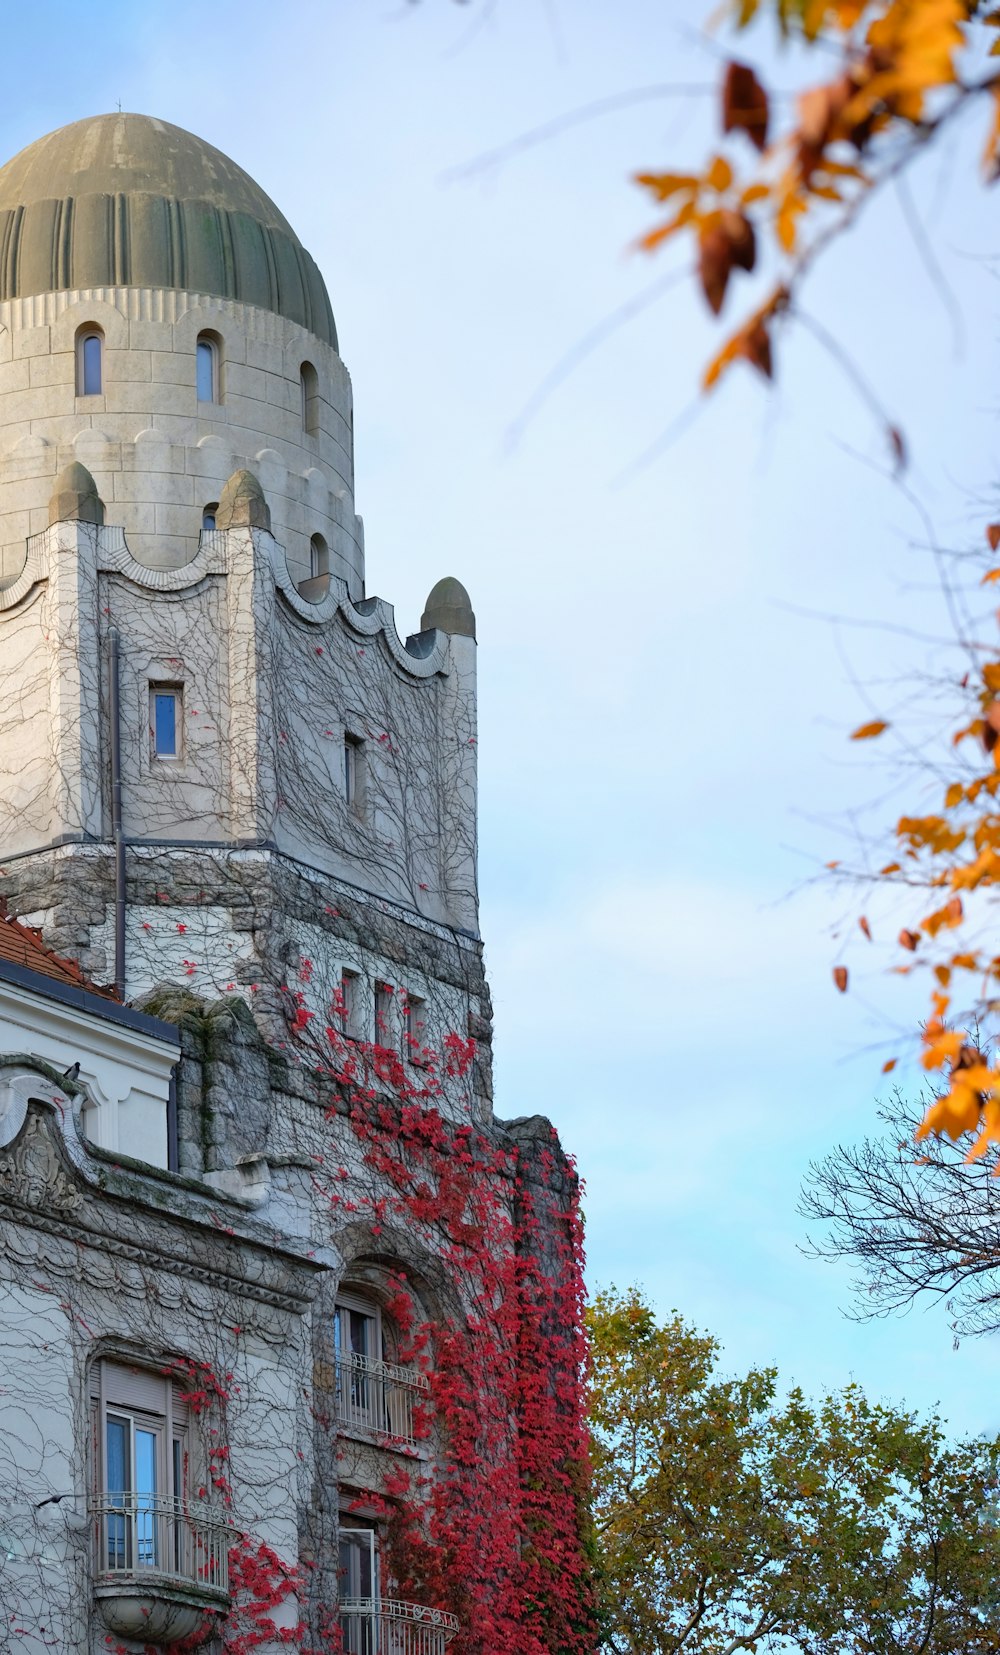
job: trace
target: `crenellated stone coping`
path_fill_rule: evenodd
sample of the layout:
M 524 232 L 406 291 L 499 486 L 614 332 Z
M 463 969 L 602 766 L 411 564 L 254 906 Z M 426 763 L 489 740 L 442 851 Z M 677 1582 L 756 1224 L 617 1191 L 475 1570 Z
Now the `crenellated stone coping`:
M 84 534 L 95 547 L 97 570 L 117 574 L 138 586 L 155 592 L 176 593 L 189 589 L 208 576 L 226 574 L 228 533 L 249 531 L 203 531 L 196 556 L 180 568 L 153 568 L 139 562 L 128 548 L 124 530 L 119 526 L 96 526 L 74 523 L 52 525 L 28 538 L 25 565 L 15 581 L 0 591 L 0 616 L 13 611 L 48 579 L 46 554 L 52 535 L 69 528 L 75 537 Z M 266 532 L 252 529 L 255 544 L 269 542 L 270 560 L 276 588 L 296 617 L 313 626 L 329 625 L 339 613 L 357 637 L 372 639 L 381 636 L 396 665 L 413 677 L 424 679 L 447 670 L 448 636 L 440 631 L 418 636 L 434 640 L 417 652 L 401 639 L 395 624 L 393 605 L 377 597 L 352 601 L 346 580 L 330 574 L 328 592 L 316 603 L 303 598 L 292 579 L 284 548 Z
M 367 598 L 354 603 L 345 580 L 330 574 L 328 593 L 316 603 L 303 598 L 291 578 L 284 549 L 272 538 L 272 555 L 276 588 L 288 605 L 299 618 L 313 625 L 328 623 L 340 612 L 348 626 L 360 637 L 373 638 L 381 634 L 392 657 L 400 667 L 414 677 L 428 678 L 447 669 L 448 640 L 445 634 L 436 631 L 433 644 L 427 652 L 418 654 L 410 650 L 400 637 L 395 623 L 393 606 L 380 598 Z
M 119 527 L 101 529 L 98 550 L 98 571 L 118 574 L 135 584 L 154 591 L 177 592 L 190 588 L 209 575 L 225 574 L 226 570 L 225 545 L 224 537 L 209 533 L 202 534 L 197 554 L 186 564 L 177 568 L 154 568 L 140 563 L 129 550 L 123 529 Z
M 47 579 L 47 572 L 40 542 L 50 531 L 46 530 L 28 538 L 25 562 L 19 575 L 9 584 L 0 590 L 0 615 L 17 609 Z

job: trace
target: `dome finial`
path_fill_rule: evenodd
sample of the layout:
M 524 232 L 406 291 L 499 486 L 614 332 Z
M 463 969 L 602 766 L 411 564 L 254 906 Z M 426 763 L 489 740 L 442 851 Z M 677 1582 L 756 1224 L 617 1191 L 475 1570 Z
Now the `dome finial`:
M 445 577 L 437 582 L 428 596 L 421 622 L 422 631 L 435 628 L 451 635 L 468 636 L 474 640 L 476 636 L 476 623 L 469 596 L 463 585 L 455 577 Z
M 56 478 L 49 504 L 49 525 L 69 521 L 86 522 L 100 526 L 104 524 L 105 510 L 95 480 L 89 470 L 77 460 L 64 467 Z
M 250 470 L 243 468 L 233 473 L 224 486 L 216 513 L 216 529 L 223 530 L 243 527 L 258 528 L 271 532 L 270 511 L 259 480 Z

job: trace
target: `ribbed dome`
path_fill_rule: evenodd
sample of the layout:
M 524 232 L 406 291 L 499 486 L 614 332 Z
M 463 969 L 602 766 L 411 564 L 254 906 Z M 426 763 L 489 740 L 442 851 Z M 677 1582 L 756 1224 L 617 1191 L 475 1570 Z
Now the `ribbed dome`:
M 248 174 L 218 150 L 184 130 L 151 117 L 116 113 L 75 122 L 35 141 L 0 169 L 0 301 L 50 291 L 108 286 L 166 287 L 214 295 L 261 306 L 305 327 L 336 348 L 334 319 L 323 277 L 282 214 Z

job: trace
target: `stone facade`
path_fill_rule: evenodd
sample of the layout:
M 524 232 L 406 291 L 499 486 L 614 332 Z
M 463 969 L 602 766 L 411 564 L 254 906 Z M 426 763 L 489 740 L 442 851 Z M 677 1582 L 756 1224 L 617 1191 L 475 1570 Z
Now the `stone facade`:
M 133 116 L 78 123 L 0 171 L 0 629 L 0 897 L 40 937 L 33 969 L 0 964 L 0 1457 L 7 1492 L 0 1655 L 202 1647 L 226 1655 L 291 1648 L 303 1655 L 494 1655 L 515 1638 L 526 1655 L 588 1648 L 586 1590 L 569 1634 L 546 1595 L 582 1568 L 574 1502 L 582 1474 L 576 1183 L 548 1123 L 493 1118 L 491 1009 L 477 921 L 475 620 L 464 588 L 450 577 L 434 586 L 418 631 L 401 639 L 390 606 L 366 595 L 362 536 L 353 508 L 352 396 L 331 323 L 312 333 L 301 315 L 329 312 L 319 276 L 280 215 L 238 168 L 184 133 Z M 77 962 L 91 982 L 116 983 L 123 1006 L 63 981 L 45 949 Z M 167 285 L 172 275 L 210 269 L 218 252 L 217 293 Z M 107 270 L 113 286 L 72 285 L 82 269 Z M 543 1499 L 550 1499 L 551 1556 L 540 1537 Z

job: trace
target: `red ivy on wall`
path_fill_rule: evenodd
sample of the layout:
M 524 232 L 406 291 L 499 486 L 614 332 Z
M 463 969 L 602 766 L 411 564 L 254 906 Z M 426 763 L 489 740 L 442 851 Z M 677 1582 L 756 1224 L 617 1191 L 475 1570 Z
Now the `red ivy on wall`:
M 432 1469 L 417 1455 L 387 1475 L 381 1491 L 364 1491 L 364 1505 L 381 1513 L 387 1534 L 382 1566 L 393 1595 L 455 1613 L 461 1624 L 448 1655 L 589 1655 L 596 1643 L 594 1597 L 586 1544 L 588 1469 L 584 1396 L 582 1229 L 576 1182 L 555 1141 L 527 1156 L 473 1126 L 451 1124 L 441 1112 L 442 1082 L 424 1050 L 417 1070 L 386 1048 L 358 1046 L 329 1025 L 317 1065 L 333 1081 L 330 1124 L 347 1120 L 372 1178 L 366 1195 L 341 1167 L 318 1166 L 313 1186 L 328 1200 L 332 1218 L 363 1212 L 376 1237 L 390 1220 L 423 1241 L 453 1278 L 464 1316 L 431 1323 L 420 1319 L 404 1273 L 396 1275 L 389 1311 L 401 1341 L 400 1360 L 422 1365 L 429 1380 L 429 1403 L 417 1412 L 417 1434 L 435 1433 L 443 1461 Z M 229 1554 L 233 1607 L 220 1629 L 223 1655 L 249 1655 L 264 1644 L 293 1646 L 306 1655 L 333 1655 L 343 1647 L 333 1604 L 319 1644 L 307 1645 L 304 1624 L 279 1628 L 275 1613 L 299 1592 L 303 1578 L 266 1545 L 243 1535 Z M 444 1074 L 461 1080 L 473 1061 L 474 1043 L 453 1035 L 444 1043 Z M 225 1385 L 201 1370 L 186 1376 L 203 1405 L 225 1408 Z M 228 1468 L 218 1448 L 210 1452 L 211 1482 L 229 1504 Z M 300 1037 L 312 1020 L 298 996 L 288 1021 Z

